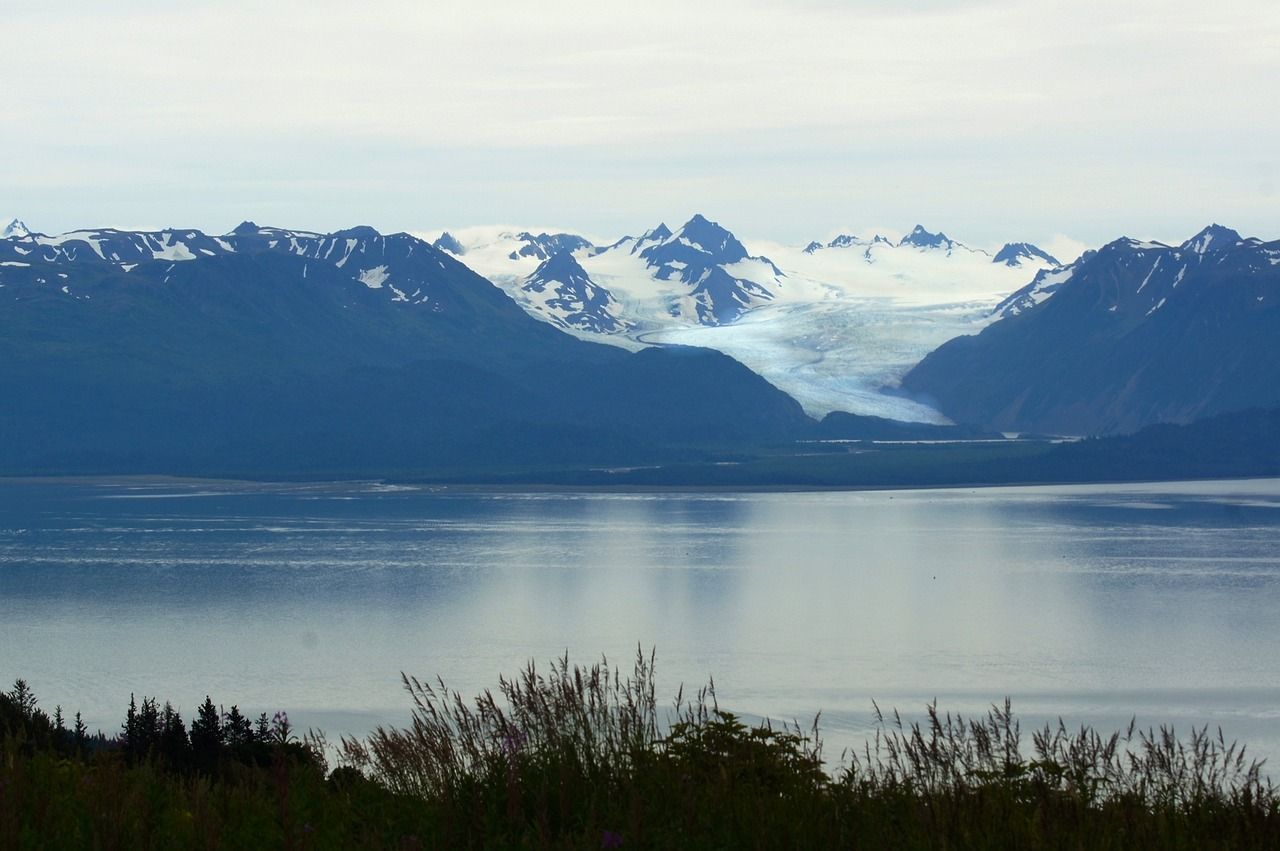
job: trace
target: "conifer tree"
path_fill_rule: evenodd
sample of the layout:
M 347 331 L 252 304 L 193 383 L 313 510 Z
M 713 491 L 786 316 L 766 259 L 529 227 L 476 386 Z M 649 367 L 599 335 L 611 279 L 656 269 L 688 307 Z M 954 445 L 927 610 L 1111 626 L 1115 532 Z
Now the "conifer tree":
M 191 722 L 190 739 L 193 756 L 198 766 L 207 770 L 216 765 L 225 741 L 220 714 L 208 695 L 205 700 L 198 708 L 195 719 Z
M 138 713 L 135 695 L 131 693 L 130 703 L 126 714 L 126 718 L 122 730 L 121 743 L 126 756 L 133 757 L 137 755 L 139 735 Z
M 14 700 L 22 714 L 29 717 L 33 714 L 37 701 L 32 691 L 24 679 L 19 678 L 15 680 L 13 689 L 10 693 L 10 697 Z
M 172 707 L 171 703 L 166 702 L 161 719 L 161 728 L 159 749 L 169 767 L 180 770 L 186 768 L 190 758 L 191 748 L 185 725 L 179 713 Z
M 138 723 L 139 729 L 139 747 L 138 756 L 144 758 L 153 752 L 159 744 L 161 729 L 160 716 L 156 698 L 150 698 L 144 697 L 139 713 Z
M 75 716 L 75 720 L 72 732 L 74 746 L 77 753 L 81 753 L 85 745 L 87 738 L 87 728 L 83 722 L 81 717 L 81 713 L 77 711 Z
M 252 724 L 249 719 L 241 714 L 237 706 L 233 705 L 225 717 L 224 727 L 226 744 L 234 748 L 238 748 L 249 745 L 254 741 Z

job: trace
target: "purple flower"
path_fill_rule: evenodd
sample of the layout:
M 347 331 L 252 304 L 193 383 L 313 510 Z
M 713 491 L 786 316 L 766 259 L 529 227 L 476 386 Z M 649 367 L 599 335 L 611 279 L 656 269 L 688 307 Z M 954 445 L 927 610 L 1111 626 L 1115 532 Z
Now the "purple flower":
M 604 830 L 602 834 L 601 845 L 602 848 L 621 848 L 623 844 L 623 838 L 620 833 L 616 833 L 610 830 Z

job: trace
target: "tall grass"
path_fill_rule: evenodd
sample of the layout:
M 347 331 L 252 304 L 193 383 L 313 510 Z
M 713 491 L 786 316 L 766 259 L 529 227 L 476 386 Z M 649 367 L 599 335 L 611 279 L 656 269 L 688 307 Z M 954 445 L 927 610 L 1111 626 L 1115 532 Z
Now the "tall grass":
M 1210 802 L 1261 808 L 1276 805 L 1277 789 L 1263 774 L 1264 761 L 1247 759 L 1245 747 L 1226 741 L 1220 728 L 1211 736 L 1207 726 L 1192 730 L 1188 739 L 1179 738 L 1172 726 L 1140 731 L 1132 720 L 1126 730 L 1105 736 L 1086 726 L 1070 732 L 1063 721 L 1042 727 L 1031 735 L 1031 755 L 1024 755 L 1021 726 L 1007 697 L 1002 706 L 993 706 L 984 717 L 969 719 L 939 712 L 935 703 L 926 707 L 926 721 L 905 724 L 896 709 L 887 719 L 876 705 L 877 731 L 860 753 L 851 753 L 842 781 L 871 790 L 905 790 L 925 795 L 968 792 L 998 785 L 1026 795 L 1059 794 L 1091 806 L 1120 799 L 1162 808 L 1191 808 Z
M 347 762 L 371 773 L 393 791 L 428 796 L 447 794 L 472 780 L 510 771 L 517 764 L 555 764 L 565 766 L 593 781 L 632 769 L 659 741 L 659 715 L 655 695 L 653 656 L 637 655 L 633 674 L 626 678 L 606 660 L 586 668 L 569 665 L 568 656 L 552 662 L 548 675 L 540 674 L 532 661 L 516 678 L 499 677 L 500 700 L 488 689 L 471 702 L 439 681 L 433 684 L 402 674 L 403 684 L 413 703 L 411 725 L 404 729 L 380 727 L 366 740 L 343 738 L 343 755 Z
M 1087 727 L 1072 732 L 1060 721 L 1025 736 L 1008 700 L 969 720 L 927 706 L 925 720 L 906 724 L 899 713 L 876 713 L 877 729 L 864 748 L 825 770 L 817 718 L 810 729 L 767 722 L 753 727 L 718 706 L 713 683 L 688 698 L 680 690 L 671 706 L 660 706 L 655 696 L 654 656 L 638 653 L 629 675 L 605 661 L 582 668 L 561 657 L 543 674 L 533 664 L 471 701 L 444 686 L 403 677 L 414 707 L 408 728 L 380 728 L 366 740 L 344 739 L 344 761 L 379 784 L 439 806 L 450 843 L 465 845 L 477 836 L 501 836 L 515 845 L 585 847 L 624 841 L 644 847 L 798 847 L 799 843 L 836 847 L 1136 847 L 1280 847 L 1280 813 L 1276 789 L 1244 749 L 1203 728 L 1182 739 L 1169 727 L 1101 734 Z
M 438 848 L 805 848 L 983 849 L 1280 848 L 1280 798 L 1257 760 L 1204 727 L 1183 738 L 1167 727 L 1111 733 L 1048 724 L 1025 736 L 1008 700 L 979 717 L 963 718 L 928 707 L 920 722 L 876 710 L 876 732 L 863 748 L 825 766 L 818 724 L 750 724 L 719 706 L 713 683 L 687 696 L 681 689 L 670 704 L 657 700 L 654 655 L 638 652 L 629 672 L 604 660 L 588 666 L 571 665 L 566 655 L 542 671 L 533 664 L 471 700 L 443 684 L 402 676 L 413 710 L 407 727 L 382 727 L 366 738 L 344 738 L 336 752 L 341 765 L 327 776 L 318 738 L 305 748 L 277 736 L 268 765 L 228 753 L 215 770 L 128 753 L 109 740 L 91 752 L 35 746 L 31 733 L 50 727 L 33 704 L 0 698 L 0 718 L 18 718 L 0 741 L 0 849 L 53 847 Z

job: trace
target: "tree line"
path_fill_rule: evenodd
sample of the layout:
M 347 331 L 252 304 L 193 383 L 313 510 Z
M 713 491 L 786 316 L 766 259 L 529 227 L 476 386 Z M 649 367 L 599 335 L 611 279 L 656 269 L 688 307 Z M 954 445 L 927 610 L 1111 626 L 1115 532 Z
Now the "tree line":
M 115 751 L 131 765 L 151 761 L 171 771 L 182 773 L 210 773 L 231 762 L 258 767 L 270 765 L 282 748 L 294 757 L 319 758 L 312 745 L 300 740 L 283 710 L 270 717 L 264 712 L 251 719 L 234 704 L 228 710 L 214 703 L 208 694 L 197 708 L 189 726 L 169 700 L 161 705 L 157 697 L 145 696 L 139 702 L 133 693 L 119 732 L 109 737 L 101 731 L 90 734 L 79 711 L 69 724 L 59 704 L 51 714 L 38 706 L 38 700 L 27 682 L 19 677 L 9 692 L 0 692 L 0 733 L 19 751 L 28 754 L 51 751 L 65 757 L 82 757 L 102 751 Z

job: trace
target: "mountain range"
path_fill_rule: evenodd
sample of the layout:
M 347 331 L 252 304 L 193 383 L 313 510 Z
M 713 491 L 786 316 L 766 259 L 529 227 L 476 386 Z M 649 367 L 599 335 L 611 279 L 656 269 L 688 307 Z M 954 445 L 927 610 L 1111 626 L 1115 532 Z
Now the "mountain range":
M 14 219 L 0 243 L 0 472 L 355 472 L 521 464 L 632 464 L 798 440 L 928 440 L 988 436 L 995 431 L 1078 435 L 1127 433 L 1160 421 L 1182 423 L 1246 408 L 1280 406 L 1280 242 L 1263 242 L 1214 224 L 1178 246 L 1121 238 L 1064 266 L 1033 245 L 1010 242 L 994 255 L 918 226 L 901 239 L 845 235 L 799 247 L 768 243 L 753 250 L 718 223 L 697 214 L 674 231 L 664 224 L 600 245 L 578 234 L 540 231 L 454 232 L 427 239 L 357 227 L 326 234 L 245 223 L 220 236 L 191 229 L 136 231 L 103 228 L 46 236 Z
M 16 231 L 0 243 L 0 464 L 2 472 L 331 472 L 335 474 L 596 458 L 613 463 L 741 441 L 790 436 L 811 422 L 793 400 L 738 363 L 716 351 L 675 347 L 631 352 L 575 339 L 528 315 L 505 294 L 450 255 L 415 237 L 358 227 L 327 234 L 262 227 L 248 221 L 223 235 L 184 229 L 138 232 L 98 228 L 53 236 Z
M 681 344 L 714 348 L 733 356 L 799 400 L 810 415 L 820 417 L 833 411 L 945 424 L 938 411 L 899 395 L 885 394 L 880 388 L 894 384 L 928 352 L 951 337 L 977 330 L 995 319 L 990 310 L 1042 269 L 1057 268 L 1052 256 L 1026 243 L 1009 243 L 995 256 L 918 225 L 899 240 L 843 234 L 802 247 L 767 242 L 750 246 L 723 225 L 697 213 L 674 231 L 663 222 L 640 233 L 598 243 L 573 233 L 472 227 L 433 235 L 434 243 L 494 282 L 533 315 L 579 337 L 631 348 L 654 344 Z M 537 261 L 539 250 L 573 255 Z
M 731 232 L 698 213 L 674 232 L 664 223 L 645 231 L 640 237 L 624 236 L 606 245 L 596 245 L 580 235 L 565 233 L 500 232 L 467 242 L 448 232 L 441 234 L 434 243 L 501 284 L 534 315 L 567 330 L 592 334 L 621 334 L 671 323 L 715 326 L 732 323 L 750 309 L 775 298 L 770 288 L 783 274 L 767 257 L 753 257 Z M 527 263 L 536 260 L 540 265 L 530 270 Z
M 1056 271 L 1043 272 L 996 308 L 1000 318 L 977 334 L 955 338 L 928 355 L 901 380 L 902 390 L 928 401 L 952 419 L 1002 430 L 1084 435 L 1126 433 L 1157 422 L 1182 423 L 1230 411 L 1280 405 L 1280 242 L 1245 239 L 1229 228 L 1213 224 L 1178 246 L 1121 238 Z
M 1035 245 L 1024 242 L 1006 243 L 992 256 L 982 249 L 976 249 L 955 241 L 940 232 L 931 233 L 918 223 L 911 231 L 896 242 L 878 233 L 867 240 L 850 234 L 838 235 L 825 244 L 815 240 L 806 245 L 802 252 L 811 255 L 824 249 L 851 248 L 862 248 L 863 258 L 868 262 L 874 262 L 877 249 L 900 247 L 907 247 L 923 250 L 941 251 L 946 257 L 958 250 L 992 258 L 991 262 L 1013 267 L 1048 265 L 1054 267 L 1061 265 L 1057 259 Z

